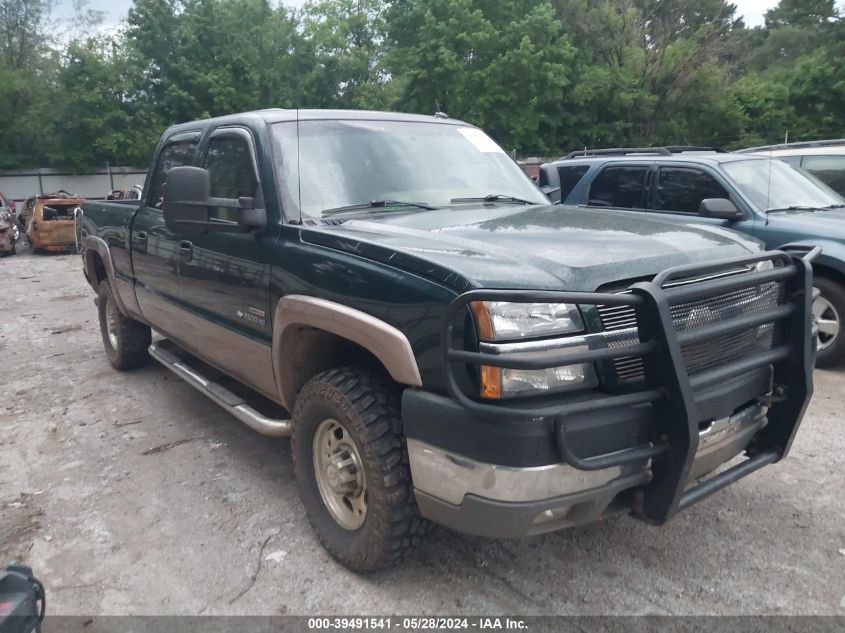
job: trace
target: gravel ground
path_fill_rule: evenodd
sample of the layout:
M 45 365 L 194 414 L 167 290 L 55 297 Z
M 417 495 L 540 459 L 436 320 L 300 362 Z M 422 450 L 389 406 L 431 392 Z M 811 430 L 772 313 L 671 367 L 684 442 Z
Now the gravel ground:
M 821 614 L 845 615 L 845 436 L 841 412 L 845 372 L 817 372 L 816 395 L 790 457 L 688 510 L 665 528 L 653 528 L 624 516 L 586 527 L 521 541 L 496 541 L 439 530 L 401 569 L 361 578 L 338 566 L 320 547 L 303 512 L 295 487 L 288 441 L 261 438 L 157 365 L 125 375 L 111 370 L 102 350 L 92 292 L 84 280 L 77 256 L 35 256 L 27 253 L 0 261 L 4 292 L 0 293 L 0 351 L 5 378 L 5 397 L 0 404 L 0 561 L 17 560 L 31 565 L 46 584 L 52 614 L 74 615 L 321 614 Z

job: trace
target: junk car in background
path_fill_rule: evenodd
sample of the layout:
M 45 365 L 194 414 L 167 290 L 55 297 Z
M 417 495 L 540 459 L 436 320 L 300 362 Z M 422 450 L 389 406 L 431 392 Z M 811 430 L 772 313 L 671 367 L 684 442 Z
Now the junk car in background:
M 75 227 L 75 209 L 86 201 L 82 198 L 63 191 L 36 197 L 27 201 L 25 208 L 29 207 L 29 216 L 26 220 L 26 235 L 35 252 L 49 251 L 54 252 L 74 251 L 76 242 Z
M 106 197 L 106 201 L 136 200 L 141 198 L 143 191 L 143 187 L 139 185 L 134 185 L 131 189 L 125 190 L 112 190 Z
M 0 256 L 13 255 L 16 253 L 16 240 L 17 242 L 16 227 L 14 221 L 14 217 L 11 211 L 7 209 L 0 209 Z

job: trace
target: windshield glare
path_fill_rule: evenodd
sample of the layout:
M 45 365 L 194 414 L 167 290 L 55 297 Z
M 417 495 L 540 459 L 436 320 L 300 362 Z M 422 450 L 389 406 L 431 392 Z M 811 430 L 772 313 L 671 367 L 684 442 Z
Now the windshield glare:
M 320 217 L 323 212 L 342 207 L 384 200 L 422 203 L 436 207 L 450 206 L 454 198 L 479 197 L 495 194 L 520 198 L 540 204 L 549 204 L 545 198 L 508 155 L 486 135 L 476 128 L 438 123 L 386 121 L 331 120 L 276 124 L 273 129 L 278 152 L 284 201 L 307 216 Z M 423 212 L 411 207 L 408 212 Z
M 742 192 L 760 209 L 766 211 L 799 207 L 825 208 L 834 205 L 845 204 L 845 199 L 812 176 L 777 159 L 725 162 L 722 167 Z

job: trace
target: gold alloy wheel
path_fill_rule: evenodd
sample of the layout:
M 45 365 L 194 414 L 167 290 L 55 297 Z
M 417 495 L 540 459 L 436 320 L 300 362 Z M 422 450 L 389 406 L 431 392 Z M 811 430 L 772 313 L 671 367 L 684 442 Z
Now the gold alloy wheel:
M 358 449 L 346 428 L 335 419 L 325 419 L 318 425 L 313 437 L 313 463 L 316 482 L 324 504 L 335 521 L 346 530 L 353 531 L 358 529 L 364 524 L 367 514 L 367 483 Z

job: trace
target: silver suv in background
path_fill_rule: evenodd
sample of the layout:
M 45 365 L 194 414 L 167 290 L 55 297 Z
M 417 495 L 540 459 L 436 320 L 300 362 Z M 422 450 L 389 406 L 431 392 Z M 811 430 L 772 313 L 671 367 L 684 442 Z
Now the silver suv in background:
M 800 142 L 750 148 L 741 150 L 737 153 L 747 153 L 776 158 L 808 172 L 845 197 L 845 139 L 806 142 Z

